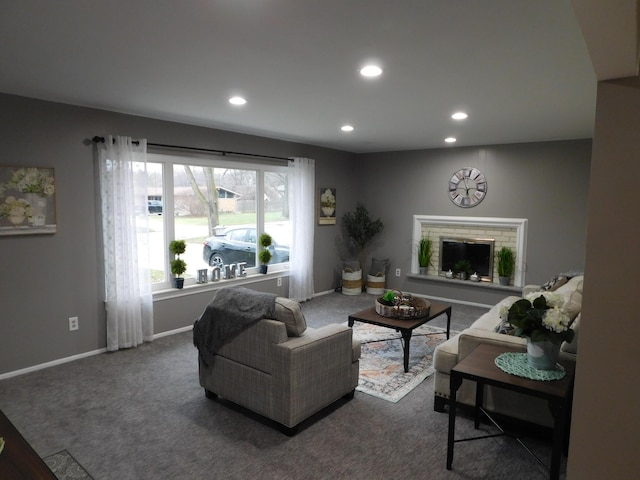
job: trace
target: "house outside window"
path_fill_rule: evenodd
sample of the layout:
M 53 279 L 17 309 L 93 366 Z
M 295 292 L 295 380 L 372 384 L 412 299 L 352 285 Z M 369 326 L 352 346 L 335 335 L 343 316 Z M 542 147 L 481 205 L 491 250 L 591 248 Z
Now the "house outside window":
M 269 265 L 270 272 L 288 267 L 291 230 L 288 200 L 287 167 L 216 158 L 192 158 L 148 153 L 146 172 L 140 168 L 139 174 L 147 176 L 148 211 L 138 216 L 140 229 L 149 228 L 149 250 L 154 291 L 170 288 L 171 277 L 169 267 L 170 255 L 168 249 L 169 242 L 174 239 L 185 240 L 187 245 L 186 253 L 180 257 L 186 261 L 185 285 L 196 283 L 198 269 L 206 269 L 210 272 L 213 267 L 242 262 L 246 263 L 247 274 L 257 273 L 259 263 L 257 259 L 259 234 L 268 232 L 274 240 L 272 260 Z

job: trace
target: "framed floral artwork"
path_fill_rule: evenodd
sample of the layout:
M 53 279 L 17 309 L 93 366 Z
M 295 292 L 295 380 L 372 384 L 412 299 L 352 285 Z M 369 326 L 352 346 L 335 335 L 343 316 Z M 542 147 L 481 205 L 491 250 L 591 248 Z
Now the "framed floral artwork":
M 319 192 L 319 204 L 318 225 L 332 225 L 336 224 L 336 188 L 322 187 Z
M 34 234 L 52 234 L 56 232 L 56 218 L 55 177 L 53 168 L 0 166 L 0 236 Z

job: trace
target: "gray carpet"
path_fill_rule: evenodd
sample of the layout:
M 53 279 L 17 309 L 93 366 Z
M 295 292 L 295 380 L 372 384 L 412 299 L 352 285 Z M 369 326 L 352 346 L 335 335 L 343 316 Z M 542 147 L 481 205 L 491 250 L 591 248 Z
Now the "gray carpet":
M 191 342 L 191 332 L 161 338 L 134 349 L 96 356 L 0 381 L 0 407 L 42 457 L 66 449 L 95 480 L 158 479 L 409 479 L 544 479 L 549 475 L 508 438 L 497 438 L 457 444 L 452 472 L 445 469 L 448 415 L 433 412 L 433 376 L 427 379 L 398 403 L 392 403 L 358 392 L 351 401 L 343 401 L 307 422 L 296 437 L 286 437 L 269 422 L 223 400 L 207 400 L 197 380 L 196 351 Z M 344 322 L 348 314 L 370 305 L 374 297 L 366 295 L 351 297 L 333 293 L 304 303 L 303 308 L 311 327 L 330 321 Z M 454 305 L 452 328 L 461 329 L 484 309 Z M 473 435 L 473 422 L 463 415 L 457 423 L 457 436 Z M 536 440 L 532 446 L 546 459 L 548 445 L 545 440 Z

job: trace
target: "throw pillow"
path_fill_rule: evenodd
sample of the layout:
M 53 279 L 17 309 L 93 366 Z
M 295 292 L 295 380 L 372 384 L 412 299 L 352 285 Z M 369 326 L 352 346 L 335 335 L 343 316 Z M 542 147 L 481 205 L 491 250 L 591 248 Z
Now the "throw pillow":
M 297 337 L 301 335 L 307 328 L 306 322 L 300 305 L 297 301 L 282 297 L 277 297 L 275 302 L 276 304 L 276 320 L 283 322 L 285 324 L 288 336 Z
M 380 277 L 385 276 L 389 265 L 389 259 L 380 259 L 372 258 L 372 263 L 369 275 L 374 276 Z
M 501 321 L 495 329 L 494 331 L 497 333 L 508 335 L 514 335 L 515 329 L 516 328 L 512 325 L 506 320 L 501 320 Z
M 546 291 L 554 291 L 560 287 L 568 282 L 569 278 L 564 275 L 557 275 L 542 285 L 541 290 Z

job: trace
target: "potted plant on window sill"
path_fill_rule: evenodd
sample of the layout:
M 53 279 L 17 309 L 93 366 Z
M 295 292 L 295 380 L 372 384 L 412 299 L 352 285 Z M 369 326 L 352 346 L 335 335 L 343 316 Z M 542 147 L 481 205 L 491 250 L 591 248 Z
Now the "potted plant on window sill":
M 170 262 L 171 273 L 174 276 L 173 281 L 173 285 L 175 288 L 182 289 L 184 285 L 184 279 L 182 276 L 186 271 L 187 267 L 186 262 L 180 258 L 180 255 L 185 253 L 186 249 L 186 242 L 183 240 L 174 240 L 170 242 L 169 249 L 171 254 L 175 257 Z
M 502 247 L 498 253 L 498 271 L 499 281 L 500 285 L 507 286 L 509 285 L 511 276 L 513 275 L 515 268 L 515 255 L 512 249 L 508 247 Z
M 266 233 L 262 233 L 259 238 L 259 242 L 261 249 L 258 255 L 258 257 L 260 264 L 259 270 L 261 274 L 266 274 L 268 269 L 268 264 L 272 258 L 272 254 L 269 248 L 272 244 L 272 237 Z

